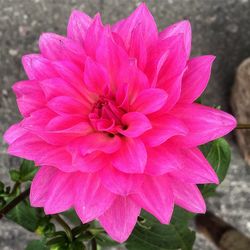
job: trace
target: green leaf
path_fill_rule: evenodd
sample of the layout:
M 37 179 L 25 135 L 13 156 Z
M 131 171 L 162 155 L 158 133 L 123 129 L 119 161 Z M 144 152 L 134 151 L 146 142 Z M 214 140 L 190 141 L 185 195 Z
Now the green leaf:
M 23 160 L 23 161 L 20 167 L 20 179 L 22 182 L 31 181 L 38 170 L 39 169 L 35 166 L 33 161 Z
M 188 228 L 188 220 L 194 216 L 178 207 L 176 207 L 170 224 L 166 225 L 161 224 L 158 220 L 148 213 L 144 212 L 140 215 L 144 220 L 137 224 L 126 244 L 127 250 L 171 250 L 178 249 L 187 250 L 191 250 L 195 239 L 195 233 Z
M 74 209 L 71 209 L 67 211 L 62 213 L 61 214 L 65 217 L 72 223 L 76 225 L 82 224 L 81 223 L 81 221 L 77 215 Z
M 10 170 L 9 172 L 11 180 L 15 182 L 18 182 L 20 179 L 20 172 L 17 170 Z
M 230 164 L 231 156 L 230 147 L 226 140 L 222 138 L 221 138 L 200 147 L 204 155 L 207 159 L 217 174 L 218 177 L 220 181 L 220 184 L 225 178 Z M 208 184 L 204 185 L 201 185 L 200 188 L 202 192 L 203 195 L 207 197 L 212 195 L 215 192 L 217 185 L 213 184 Z
M 32 232 L 33 232 L 37 229 L 39 222 L 40 219 L 37 213 L 36 209 L 31 207 L 28 202 L 24 201 L 22 201 L 9 212 L 6 215 L 7 218 L 15 222 L 23 227 L 28 230 Z
M 27 246 L 26 246 L 25 250 L 49 250 L 49 249 L 42 240 L 31 240 L 33 241 L 29 241 Z

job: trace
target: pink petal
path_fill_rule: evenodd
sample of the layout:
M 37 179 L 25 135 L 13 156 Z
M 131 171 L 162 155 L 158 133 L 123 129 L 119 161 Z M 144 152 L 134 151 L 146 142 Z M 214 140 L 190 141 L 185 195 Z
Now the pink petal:
M 58 171 L 53 177 L 53 178 L 49 184 L 48 182 L 48 189 L 47 198 L 45 202 L 44 209 L 45 213 L 48 214 L 52 214 L 59 213 L 65 211 L 69 209 L 74 206 L 75 189 L 75 185 L 77 184 L 76 180 L 77 180 L 78 173 L 67 173 L 60 171 Z
M 22 81 L 15 83 L 13 87 L 12 87 L 17 97 L 17 102 L 20 113 L 24 116 L 28 116 L 34 111 L 42 108 L 46 105 L 45 98 L 45 97 L 39 85 L 39 82 L 35 81 L 31 80 L 33 81 Z
M 144 24 L 140 23 L 133 29 L 133 30 L 131 33 L 131 38 L 130 45 L 128 51 L 129 56 L 137 59 L 137 63 L 138 67 L 142 70 L 144 69 L 147 61 L 147 48 L 144 39 L 144 35 L 142 32 L 141 24 L 142 25 Z
M 166 114 L 160 115 L 156 114 L 151 116 L 150 119 L 152 125 L 152 129 L 144 133 L 142 137 L 143 141 L 147 146 L 154 147 L 159 145 L 163 143 L 169 139 L 170 138 L 177 135 L 186 135 L 188 132 L 188 130 L 184 122 L 183 123 L 180 119 L 176 119 L 174 116 Z
M 175 178 L 171 177 L 170 178 L 171 182 L 171 186 L 173 190 L 174 194 L 175 204 L 191 212 L 196 213 L 205 213 L 206 211 L 206 205 L 202 196 L 199 190 L 196 185 L 183 182 Z
M 124 50 L 119 46 L 116 44 L 112 36 L 112 34 L 109 28 L 110 27 L 106 27 L 103 35 L 100 39 L 98 48 L 96 50 L 96 58 L 97 62 L 101 64 L 106 68 L 109 75 L 110 82 L 110 86 L 109 88 L 111 92 L 111 93 L 115 94 L 117 86 L 116 80 L 119 72 L 123 64 L 128 65 L 129 61 L 129 58 L 125 50 Z
M 132 193 L 133 193 L 137 192 L 142 184 L 144 179 L 142 174 L 129 174 L 122 172 L 111 166 L 110 167 L 106 167 L 100 172 L 101 176 L 102 184 L 111 192 L 119 195 L 126 196 Z
M 89 154 L 95 151 L 101 151 L 109 154 L 112 153 L 116 152 L 121 146 L 121 141 L 120 137 L 116 136 L 112 137 L 105 133 L 91 133 L 73 142 L 70 146 L 73 150 L 76 146 L 76 148 L 79 148 L 82 154 L 85 155 Z
M 133 30 L 135 29 L 138 24 L 140 24 L 138 28 L 139 29 L 141 30 L 141 34 L 143 35 L 143 40 L 147 47 L 151 44 L 157 39 L 158 35 L 157 27 L 153 17 L 147 7 L 145 3 L 142 3 L 129 17 L 124 20 L 118 22 L 117 24 L 113 25 L 112 30 L 113 31 L 119 34 L 123 39 L 127 48 L 129 48 L 132 34 Z
M 89 57 L 88 57 L 85 63 L 84 78 L 84 82 L 87 87 L 90 91 L 95 92 L 101 95 L 105 95 L 107 92 L 107 88 L 110 81 L 109 78 L 108 74 L 105 69 L 102 65 L 97 63 Z
M 13 143 L 15 140 L 22 136 L 26 133 L 27 133 L 27 130 L 23 129 L 20 125 L 20 123 L 16 123 L 18 124 L 15 124 L 8 128 L 8 130 L 4 133 L 3 137 L 5 141 L 9 144 Z
M 52 33 L 43 33 L 40 38 L 39 41 L 39 47 L 42 55 L 47 58 L 54 61 L 57 60 L 68 60 L 76 63 L 80 65 L 83 65 L 86 56 L 84 51 L 82 47 L 77 43 L 65 37 Z
M 111 206 L 103 215 L 98 218 L 102 226 L 110 236 L 113 239 L 121 243 L 127 240 L 133 229 L 135 225 L 140 212 L 140 207 L 137 205 L 128 197 L 117 196 L 117 197 Z
M 171 172 L 171 175 L 175 176 L 177 178 L 182 180 L 187 183 L 200 184 L 212 183 L 219 184 L 219 181 L 217 176 L 215 172 L 201 152 L 198 148 L 195 148 L 191 149 L 183 149 L 181 154 L 179 156 L 181 160 L 183 168 L 181 170 L 177 171 Z
M 73 10 L 71 14 L 69 20 L 67 30 L 67 36 L 71 39 L 83 45 L 84 39 L 85 41 L 86 33 L 87 31 L 92 22 L 92 19 L 86 14 L 77 10 Z
M 44 166 L 40 167 L 31 184 L 30 197 L 30 202 L 33 207 L 43 207 L 45 204 L 48 198 L 49 189 L 49 185 L 59 171 L 56 168 L 48 166 Z
M 38 54 L 29 54 L 31 55 L 26 55 L 22 57 L 22 63 L 26 73 L 27 74 L 29 79 L 32 80 L 42 80 L 47 78 L 54 77 L 58 76 L 57 72 L 53 69 L 53 66 L 52 66 L 50 61 L 42 56 Z
M 161 145 L 157 147 L 149 148 L 147 148 L 148 157 L 147 160 L 147 164 L 144 172 L 150 175 L 161 175 L 166 173 L 169 172 L 180 170 L 182 167 L 182 163 L 179 158 L 180 154 L 179 150 L 174 147 L 174 145 L 168 144 L 167 143 Z
M 145 179 L 144 184 L 142 185 L 140 193 L 136 194 L 137 195 L 132 195 L 133 200 L 140 206 L 158 218 L 161 223 L 168 224 L 170 221 L 173 212 L 174 204 L 174 197 L 168 179 L 161 176 L 157 177 L 151 177 L 147 176 Z
M 75 205 L 75 209 L 82 222 L 82 223 L 86 223 L 95 219 L 103 214 L 111 205 L 116 195 L 114 195 L 102 186 L 100 179 L 97 174 L 80 174 L 76 179 L 76 186 Z
M 159 110 L 164 105 L 166 101 L 168 96 L 166 92 L 164 90 L 155 88 L 151 88 L 143 90 L 141 93 L 140 93 L 135 101 L 132 105 L 132 110 L 146 114 L 152 113 Z
M 236 125 L 236 121 L 234 117 L 229 114 L 222 111 L 214 108 L 208 107 L 198 104 L 183 104 L 177 106 L 171 111 L 172 115 L 173 115 L 185 123 L 189 131 L 187 135 L 173 138 L 173 142 L 183 146 L 192 147 L 203 144 L 223 136 L 225 135 L 234 129 Z
M 68 96 L 59 96 L 51 99 L 47 104 L 49 108 L 60 115 L 65 115 L 63 114 L 70 115 L 68 114 L 82 115 L 82 116 L 86 115 L 90 112 L 91 108 L 91 104 L 86 101 L 84 101 L 80 102 L 80 101 Z
M 144 144 L 140 139 L 136 138 L 123 138 L 120 150 L 113 154 L 112 161 L 113 165 L 119 170 L 126 173 L 143 173 L 146 164 L 147 158 L 147 154 L 146 149 Z
M 190 22 L 186 20 L 184 20 L 167 27 L 166 29 L 161 32 L 160 33 L 159 35 L 160 39 L 166 39 L 166 38 L 180 34 L 182 34 L 184 35 L 184 39 L 186 51 L 187 53 L 187 57 L 189 57 L 191 49 L 191 38 L 192 40 L 191 27 Z
M 181 90 L 181 96 L 179 102 L 187 103 L 191 103 L 195 101 L 202 93 L 205 89 L 209 80 L 211 72 L 212 64 L 216 57 L 212 56 L 199 56 L 201 57 L 194 58 L 188 61 L 187 68 L 187 70 L 184 75 Z
M 93 21 L 91 25 L 89 27 L 87 31 L 85 40 L 84 41 L 84 47 L 86 52 L 88 56 L 92 57 L 94 59 L 96 55 L 96 50 L 97 48 L 104 31 L 104 27 L 102 23 L 101 18 L 99 13 L 97 13 L 93 19 Z
M 117 131 L 121 134 L 128 137 L 137 137 L 141 135 L 146 131 L 152 128 L 151 124 L 149 120 L 146 116 L 141 113 L 137 112 L 129 112 L 122 116 L 122 127 L 117 127 Z M 125 125 L 126 127 L 125 129 L 124 127 Z

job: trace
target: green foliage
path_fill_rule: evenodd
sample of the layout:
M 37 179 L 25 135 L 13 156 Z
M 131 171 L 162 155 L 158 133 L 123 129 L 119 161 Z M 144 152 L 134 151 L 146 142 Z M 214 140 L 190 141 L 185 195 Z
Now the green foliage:
M 188 228 L 188 220 L 194 216 L 189 213 L 178 207 L 176 207 L 170 225 L 165 225 L 161 224 L 151 215 L 145 212 L 141 214 L 143 221 L 137 224 L 132 234 L 126 243 L 127 250 L 171 250 L 178 249 L 187 250 L 191 250 L 195 239 L 195 233 Z
M 225 139 L 221 138 L 200 147 L 204 155 L 207 159 L 217 174 L 220 181 L 220 183 L 225 179 L 230 163 L 231 157 L 231 153 L 229 145 L 226 141 Z M 213 184 L 209 184 L 205 185 L 201 185 L 200 188 L 202 192 L 203 195 L 207 197 L 213 195 L 216 189 L 217 185 Z
M 49 250 L 49 249 L 45 244 L 43 240 L 33 240 L 29 242 L 25 249 L 26 250 Z
M 33 178 L 38 169 L 34 164 L 32 161 L 24 160 L 23 161 L 21 165 L 19 170 L 11 170 L 9 171 L 10 175 L 12 181 L 17 182 L 23 182 L 32 181 Z

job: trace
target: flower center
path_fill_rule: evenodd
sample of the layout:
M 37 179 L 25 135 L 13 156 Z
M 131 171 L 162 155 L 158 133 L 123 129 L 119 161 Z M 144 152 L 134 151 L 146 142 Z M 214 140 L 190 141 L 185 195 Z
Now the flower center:
M 97 131 L 103 131 L 108 132 L 112 134 L 116 134 L 117 133 L 116 128 L 117 126 L 121 126 L 125 128 L 126 130 L 125 126 L 122 125 L 121 118 L 126 112 L 126 111 L 122 109 L 117 107 L 113 101 L 108 99 L 104 97 L 100 97 L 99 99 L 94 105 L 90 114 L 89 113 L 89 118 L 92 125 Z

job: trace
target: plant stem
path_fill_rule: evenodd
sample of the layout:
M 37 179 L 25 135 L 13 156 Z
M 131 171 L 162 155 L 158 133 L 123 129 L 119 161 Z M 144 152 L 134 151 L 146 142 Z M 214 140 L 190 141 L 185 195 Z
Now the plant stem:
M 68 237 L 68 238 L 71 242 L 73 241 L 73 237 L 71 229 L 67 223 L 57 214 L 53 215 L 53 217 L 64 229 Z
M 0 210 L 0 219 L 5 215 L 19 203 L 28 197 L 30 192 L 30 188 L 29 188 L 23 192 L 15 198 Z
M 94 237 L 91 241 L 91 247 L 92 249 L 90 250 L 97 250 L 97 245 L 96 240 Z
M 238 124 L 236 128 L 237 129 L 250 129 L 250 124 Z

